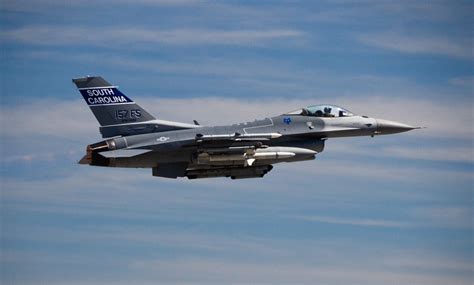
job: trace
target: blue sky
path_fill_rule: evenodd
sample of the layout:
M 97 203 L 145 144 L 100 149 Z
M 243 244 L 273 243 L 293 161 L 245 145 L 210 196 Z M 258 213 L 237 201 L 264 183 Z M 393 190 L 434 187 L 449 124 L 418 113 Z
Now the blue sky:
M 0 7 L 1 77 L 1 284 L 315 284 L 471 284 L 473 276 L 473 84 L 472 18 L 473 4 L 469 1 L 259 1 L 227 1 L 159 0 L 39 1 L 3 1 Z M 224 124 L 279 114 L 308 104 L 329 103 L 341 105 L 358 114 L 394 120 L 428 128 L 388 137 L 332 139 L 315 161 L 278 165 L 263 179 L 233 181 L 225 179 L 195 180 L 169 180 L 152 177 L 148 169 L 105 169 L 78 165 L 87 144 L 99 141 L 98 125 L 70 80 L 83 75 L 101 75 L 161 119 L 191 122 L 194 118 L 203 124 Z

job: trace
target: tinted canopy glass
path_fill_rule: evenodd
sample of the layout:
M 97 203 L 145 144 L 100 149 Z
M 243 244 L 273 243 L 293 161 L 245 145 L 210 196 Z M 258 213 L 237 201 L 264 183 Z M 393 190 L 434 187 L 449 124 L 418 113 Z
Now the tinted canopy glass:
M 345 109 L 338 106 L 332 105 L 327 105 L 321 104 L 323 105 L 312 105 L 305 108 L 303 108 L 287 113 L 287 115 L 300 115 L 305 116 L 326 117 L 349 117 L 354 115 L 349 111 Z

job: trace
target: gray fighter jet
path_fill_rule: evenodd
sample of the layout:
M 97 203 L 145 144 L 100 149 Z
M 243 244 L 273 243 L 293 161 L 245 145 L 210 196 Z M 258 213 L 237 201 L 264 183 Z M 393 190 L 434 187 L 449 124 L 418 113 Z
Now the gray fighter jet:
M 229 177 L 234 179 L 262 177 L 271 170 L 275 163 L 313 160 L 318 153 L 323 152 L 326 139 L 338 137 L 367 136 L 393 134 L 408 131 L 417 128 L 401 123 L 355 115 L 343 108 L 333 105 L 315 105 L 302 108 L 277 116 L 249 122 L 223 126 L 201 126 L 195 121 L 191 124 L 166 121 L 157 119 L 101 77 L 87 77 L 72 79 L 100 124 L 100 132 L 105 140 L 87 146 L 87 153 L 78 163 L 96 166 L 138 168 L 151 168 L 153 176 L 171 178 L 186 177 L 190 179 L 214 177 Z

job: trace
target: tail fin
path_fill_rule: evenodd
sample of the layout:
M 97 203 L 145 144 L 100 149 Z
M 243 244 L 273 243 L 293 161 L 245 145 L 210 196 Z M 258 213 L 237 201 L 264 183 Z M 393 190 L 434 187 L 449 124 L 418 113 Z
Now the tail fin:
M 101 77 L 86 77 L 84 78 L 78 78 L 73 80 L 80 92 L 101 126 L 105 126 L 149 121 L 156 119 L 147 112 L 132 100 L 117 89 L 117 86 L 113 86 Z
M 123 136 L 182 129 L 186 129 L 200 127 L 195 125 L 161 120 L 156 119 L 141 107 L 128 97 L 117 89 L 117 86 L 113 86 L 102 78 L 103 77 L 88 77 L 72 79 L 101 126 L 100 131 L 103 137 Z

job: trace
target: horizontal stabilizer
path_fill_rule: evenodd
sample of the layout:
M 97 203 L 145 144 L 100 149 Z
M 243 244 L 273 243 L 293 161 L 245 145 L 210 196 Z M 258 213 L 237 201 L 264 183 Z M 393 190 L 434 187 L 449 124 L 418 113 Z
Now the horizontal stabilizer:
M 120 150 L 116 150 L 100 152 L 100 156 L 101 155 L 107 158 L 127 158 L 137 156 L 146 153 L 150 152 L 153 150 L 145 149 L 118 149 Z
M 84 155 L 78 163 L 78 164 L 82 164 L 89 165 L 90 163 L 90 158 L 86 155 Z

